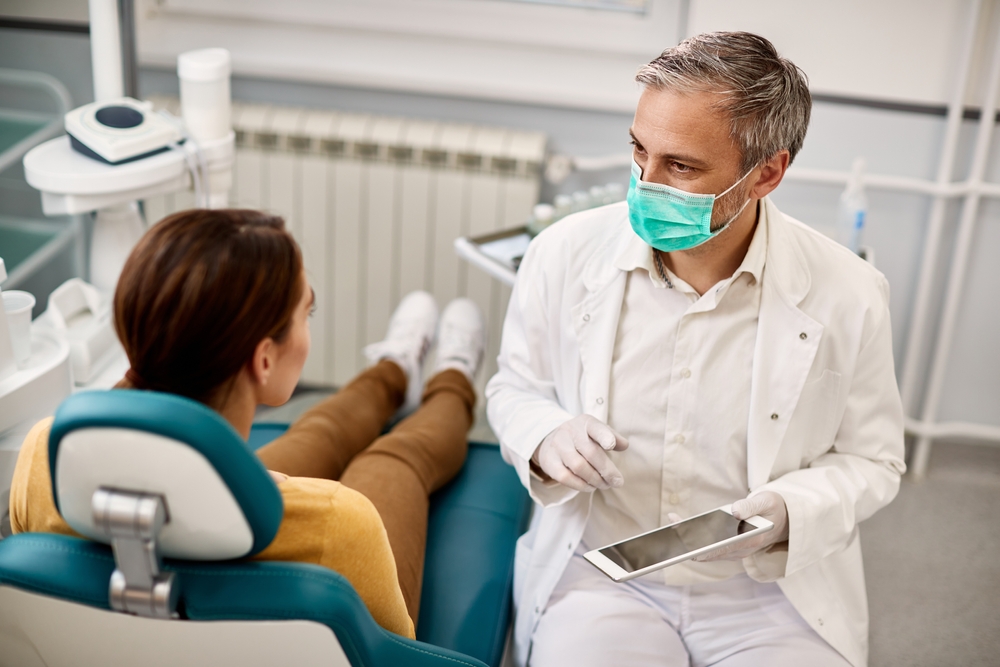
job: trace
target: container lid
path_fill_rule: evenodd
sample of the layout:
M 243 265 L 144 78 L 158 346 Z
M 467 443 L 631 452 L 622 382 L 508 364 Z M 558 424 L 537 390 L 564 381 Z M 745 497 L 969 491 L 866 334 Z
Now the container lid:
M 208 82 L 217 81 L 229 77 L 231 73 L 231 57 L 229 51 L 223 48 L 209 48 L 182 53 L 178 57 L 178 75 L 181 80 L 200 82 Z

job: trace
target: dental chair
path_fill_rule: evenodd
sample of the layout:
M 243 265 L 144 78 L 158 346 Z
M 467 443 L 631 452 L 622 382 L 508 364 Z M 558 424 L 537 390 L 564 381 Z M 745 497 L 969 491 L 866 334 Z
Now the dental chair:
M 277 532 L 283 510 L 279 490 L 251 450 L 283 432 L 283 425 L 268 425 L 254 432 L 249 447 L 217 413 L 197 403 L 177 396 L 140 391 L 113 390 L 72 395 L 57 410 L 48 446 L 55 501 L 67 523 L 87 539 L 29 532 L 0 540 L 0 665 L 235 665 L 480 667 L 500 664 L 509 619 L 514 542 L 526 526 L 529 498 L 494 446 L 471 443 L 468 460 L 458 477 L 432 497 L 427 552 L 417 642 L 395 635 L 377 625 L 347 580 L 325 567 L 310 564 L 245 560 L 267 547 Z

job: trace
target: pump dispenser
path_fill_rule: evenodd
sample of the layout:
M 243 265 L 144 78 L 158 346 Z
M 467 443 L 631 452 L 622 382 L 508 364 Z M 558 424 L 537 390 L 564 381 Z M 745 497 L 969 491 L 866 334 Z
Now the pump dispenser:
M 862 234 L 867 216 L 867 200 L 863 185 L 863 175 L 865 167 L 865 159 L 860 157 L 855 159 L 846 189 L 840 196 L 837 224 L 837 240 L 856 254 L 859 252 Z

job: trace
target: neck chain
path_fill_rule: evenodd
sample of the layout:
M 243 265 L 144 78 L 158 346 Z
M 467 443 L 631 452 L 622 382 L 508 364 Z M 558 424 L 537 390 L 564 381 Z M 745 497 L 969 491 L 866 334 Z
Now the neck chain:
M 664 282 L 669 289 L 673 289 L 674 287 L 667 275 L 660 256 L 660 251 L 653 249 L 654 262 L 659 276 Z

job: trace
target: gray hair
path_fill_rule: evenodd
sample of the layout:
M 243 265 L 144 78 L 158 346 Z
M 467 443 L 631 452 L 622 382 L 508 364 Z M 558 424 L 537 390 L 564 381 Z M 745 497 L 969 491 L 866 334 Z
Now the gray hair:
M 764 162 L 781 150 L 787 149 L 792 160 L 802 147 L 809 121 L 812 103 L 806 74 L 790 61 L 780 56 L 769 40 L 749 32 L 713 32 L 694 36 L 669 49 L 638 71 L 635 80 L 644 86 L 681 92 L 711 92 L 721 94 L 722 98 L 716 107 L 729 115 L 731 136 L 742 150 L 742 171 L 747 171 Z

